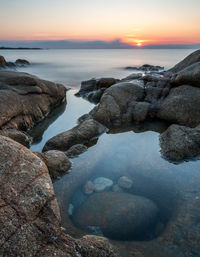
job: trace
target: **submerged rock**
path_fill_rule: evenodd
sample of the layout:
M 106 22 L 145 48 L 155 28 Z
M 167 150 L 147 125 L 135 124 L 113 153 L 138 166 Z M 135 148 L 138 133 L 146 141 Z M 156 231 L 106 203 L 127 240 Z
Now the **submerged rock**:
M 66 173 L 67 173 L 71 166 L 72 165 L 68 158 L 63 152 L 55 150 L 51 150 L 44 153 L 34 153 L 43 160 L 47 166 L 49 171 L 49 173 L 52 179 L 56 179 L 60 177 L 62 175 Z
M 72 129 L 57 135 L 49 140 L 48 140 L 43 149 L 43 151 L 46 151 L 54 149 L 63 151 L 67 151 L 69 148 L 73 146 L 73 145 L 86 143 L 97 137 L 106 131 L 106 127 L 101 124 L 93 119 L 89 119 L 84 121 L 80 124 Z
M 185 159 L 185 158 L 194 157 L 200 154 L 200 125 L 195 128 L 190 128 L 183 126 L 175 125 L 171 125 L 165 132 L 160 135 L 160 138 L 161 152 L 165 158 L 166 158 L 173 161 L 179 161 Z
M 132 239 L 140 235 L 146 231 L 156 222 L 156 218 L 158 214 L 158 209 L 154 203 L 150 200 L 146 198 L 125 193 L 104 192 L 104 193 L 95 194 L 91 196 L 79 207 L 74 211 L 73 220 L 76 225 L 81 228 L 84 229 L 91 225 L 99 227 L 105 236 L 114 239 Z
M 133 183 L 133 181 L 127 177 L 125 176 L 121 176 L 123 177 L 120 177 L 118 181 L 118 185 L 122 188 L 126 189 L 130 189 L 132 187 Z
M 84 194 L 89 195 L 93 193 L 95 189 L 95 186 L 93 182 L 89 180 L 90 181 L 87 181 L 83 188 L 83 193 L 86 193 Z
M 97 177 L 99 178 L 94 179 L 93 183 L 94 187 L 94 191 L 97 192 L 102 192 L 107 190 L 112 187 L 113 183 L 114 182 L 110 179 L 103 177 Z

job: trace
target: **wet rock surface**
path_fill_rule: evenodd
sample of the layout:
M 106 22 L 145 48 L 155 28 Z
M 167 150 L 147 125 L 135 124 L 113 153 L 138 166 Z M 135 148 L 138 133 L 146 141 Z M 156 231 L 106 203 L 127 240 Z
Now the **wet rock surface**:
M 0 56 L 0 69 L 10 68 L 13 69 L 13 68 L 15 69 L 17 67 L 23 67 L 31 64 L 26 60 L 24 59 L 18 59 L 14 62 L 7 62 L 3 56 Z
M 84 121 L 80 124 L 72 129 L 62 133 L 48 140 L 43 149 L 43 151 L 54 149 L 63 151 L 67 151 L 69 148 L 73 146 L 73 145 L 86 143 L 97 137 L 106 131 L 106 127 L 101 124 L 93 119 L 89 119 Z
M 5 130 L 0 130 L 0 134 L 1 136 L 5 136 L 10 138 L 23 145 L 27 147 L 29 147 L 32 141 L 32 138 L 25 132 L 20 131 L 16 129 L 3 129 Z
M 82 153 L 85 153 L 83 152 L 87 151 L 87 147 L 85 145 L 81 144 L 76 144 L 69 148 L 70 149 L 65 152 L 65 153 L 69 158 L 73 158 L 76 157 Z
M 47 166 L 50 175 L 52 179 L 56 179 L 60 177 L 62 175 L 67 173 L 71 166 L 72 165 L 69 159 L 68 158 L 63 152 L 55 150 L 51 150 L 44 153 L 35 153 Z
M 80 228 L 84 229 L 90 225 L 100 227 L 104 235 L 110 238 L 117 239 L 132 239 L 139 234 L 141 234 L 146 230 L 153 224 L 155 223 L 157 214 L 158 214 L 158 209 L 154 203 L 150 200 L 143 197 L 131 195 L 132 194 L 109 192 L 105 192 L 103 193 L 95 194 L 89 197 L 78 209 L 74 211 L 73 218 L 74 223 Z

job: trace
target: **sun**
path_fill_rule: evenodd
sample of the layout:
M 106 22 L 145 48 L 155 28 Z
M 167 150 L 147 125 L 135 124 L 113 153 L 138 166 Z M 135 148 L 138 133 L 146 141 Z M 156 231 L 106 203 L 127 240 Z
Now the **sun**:
M 141 41 L 140 43 L 139 41 L 136 45 L 139 47 L 143 46 L 142 45 Z

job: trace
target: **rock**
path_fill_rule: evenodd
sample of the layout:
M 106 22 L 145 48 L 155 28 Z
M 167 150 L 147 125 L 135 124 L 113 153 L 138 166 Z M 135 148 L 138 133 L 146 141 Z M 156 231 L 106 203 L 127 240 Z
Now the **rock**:
M 84 121 L 80 124 L 72 129 L 57 135 L 49 140 L 47 142 L 44 147 L 43 151 L 46 151 L 54 149 L 57 150 L 66 151 L 71 147 L 74 145 L 78 144 L 82 144 L 88 142 L 93 139 L 97 137 L 106 131 L 106 127 L 101 124 L 93 119 L 89 119 Z
M 81 84 L 81 87 L 78 93 L 74 94 L 77 96 L 85 98 L 90 101 L 94 103 L 98 103 L 105 89 L 111 86 L 119 81 L 118 79 L 110 78 L 102 78 L 98 79 L 92 79 L 87 81 L 83 81 Z
M 85 231 L 87 232 L 85 233 L 88 233 L 99 236 L 103 236 L 103 234 L 100 228 L 96 226 L 88 226 Z
M 69 204 L 68 213 L 69 216 L 72 216 L 73 215 L 74 207 L 72 204 Z
M 89 195 L 93 193 L 95 188 L 95 186 L 92 181 L 87 181 L 83 188 L 83 192 L 87 195 Z
M 134 73 L 122 79 L 121 82 L 135 80 L 142 78 L 142 75 L 144 74 L 140 73 Z
M 85 153 L 83 152 L 87 151 L 87 147 L 85 145 L 81 144 L 76 144 L 69 148 L 70 149 L 65 152 L 65 153 L 69 158 L 73 158 L 76 157 L 82 153 Z
M 15 63 L 17 64 L 15 65 L 22 66 L 26 66 L 31 64 L 26 60 L 22 59 L 17 59 Z
M 189 158 L 197 156 L 200 152 L 200 127 L 198 126 L 195 128 L 190 128 L 183 126 L 175 125 L 171 125 L 165 132 L 160 135 L 160 140 L 161 152 L 164 157 L 172 161 L 180 161 L 186 158 Z
M 176 73 L 182 70 L 195 63 L 200 62 L 200 50 L 198 50 L 194 52 L 188 56 L 183 60 L 174 66 L 174 67 L 167 71 L 169 74 L 169 72 L 174 73 Z
M 93 183 L 94 187 L 94 191 L 97 192 L 102 192 L 107 190 L 112 187 L 113 183 L 114 182 L 110 179 L 103 177 L 97 177 L 99 178 L 94 179 Z
M 5 68 L 6 64 L 6 61 L 4 57 L 2 56 L 0 56 L 0 68 Z
M 133 181 L 127 177 L 125 176 L 121 176 L 123 177 L 120 177 L 118 181 L 118 185 L 122 188 L 126 189 L 130 189 L 132 187 L 133 183 Z
M 63 174 L 67 173 L 71 166 L 72 165 L 67 156 L 63 152 L 55 150 L 51 150 L 44 153 L 34 153 L 43 160 L 47 166 L 49 171 L 49 173 L 52 179 L 56 179 L 60 177 Z
M 137 70 L 147 72 L 153 71 L 157 71 L 164 70 L 164 67 L 151 65 L 149 64 L 145 64 L 139 67 L 135 67 L 129 66 L 125 67 L 125 69 L 132 70 Z
M 200 87 L 200 61 L 189 66 L 181 71 L 177 74 L 172 82 L 172 84 L 176 86 L 183 85 L 189 85 L 187 84 L 194 86 Z
M 154 203 L 150 200 L 146 198 L 125 193 L 103 192 L 105 193 L 100 193 L 89 196 L 85 202 L 74 211 L 73 220 L 76 225 L 82 229 L 84 229 L 90 225 L 99 227 L 105 236 L 114 239 L 133 239 L 143 233 L 148 229 L 155 223 L 158 213 L 158 209 Z
M 8 137 L 23 145 L 27 147 L 30 147 L 31 141 L 32 143 L 32 139 L 27 133 L 14 129 L 3 129 L 5 130 L 0 130 L 0 135 Z
M 145 101 L 149 102 L 150 103 L 156 103 L 161 96 L 162 94 L 163 89 L 161 88 L 154 87 L 148 86 L 150 87 L 146 87 L 145 90 Z
M 165 120 L 171 123 L 175 123 L 180 125 L 184 125 L 193 127 L 197 126 L 200 122 L 200 88 L 193 87 L 188 85 L 184 85 L 176 88 L 172 88 L 169 93 L 169 95 L 165 98 L 161 104 L 160 109 L 157 114 L 157 117 L 161 119 Z
M 114 186 L 113 184 L 112 191 L 114 192 L 118 192 L 119 193 L 123 192 L 122 188 L 117 184 L 115 184 Z
M 6 137 L 0 135 L 0 184 L 1 182 L 0 192 L 0 256 L 7 256 L 11 257 L 20 256 L 36 256 L 51 257 L 49 256 L 66 257 L 88 256 L 93 257 L 115 257 L 117 256 L 106 239 L 95 237 L 86 237 L 76 240 L 62 232 L 61 225 L 61 221 L 59 208 L 55 197 L 52 184 L 46 165 L 34 154 L 25 147 Z
M 125 120 L 131 122 L 132 120 L 132 111 L 131 109 L 129 113 L 127 110 L 128 105 L 129 106 L 132 101 L 140 101 L 143 99 L 144 95 L 144 88 L 143 88 L 138 85 L 132 83 L 126 82 L 121 82 L 123 83 L 118 83 L 112 86 L 106 90 L 101 99 L 99 105 L 94 108 L 90 113 L 91 116 L 96 120 L 107 126 L 118 125 L 122 124 Z
M 134 121 L 141 122 L 146 120 L 148 116 L 150 109 L 150 104 L 146 102 L 133 102 L 132 107 L 132 120 Z
M 62 85 L 47 81 L 39 79 L 38 77 L 30 75 L 26 73 L 11 71 L 0 71 L 0 128 L 13 128 L 25 131 L 27 130 L 43 119 L 50 112 L 58 105 L 62 103 L 66 98 L 66 88 Z

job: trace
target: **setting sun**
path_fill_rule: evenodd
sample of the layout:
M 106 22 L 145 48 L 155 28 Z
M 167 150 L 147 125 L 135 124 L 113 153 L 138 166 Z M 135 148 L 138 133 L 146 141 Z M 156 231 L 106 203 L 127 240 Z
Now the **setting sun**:
M 142 46 L 142 44 L 143 43 L 139 42 L 136 44 L 138 47 Z

